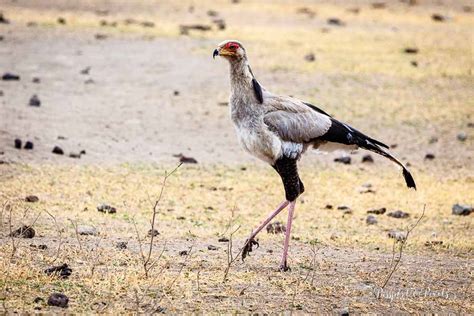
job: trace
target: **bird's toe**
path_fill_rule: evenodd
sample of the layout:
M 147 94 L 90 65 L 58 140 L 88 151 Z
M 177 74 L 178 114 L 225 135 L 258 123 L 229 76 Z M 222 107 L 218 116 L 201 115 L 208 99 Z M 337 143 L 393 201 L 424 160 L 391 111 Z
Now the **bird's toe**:
M 242 260 L 244 260 L 253 250 L 253 246 L 257 246 L 257 248 L 259 247 L 259 243 L 253 239 L 249 240 L 247 239 L 244 246 L 242 250 Z

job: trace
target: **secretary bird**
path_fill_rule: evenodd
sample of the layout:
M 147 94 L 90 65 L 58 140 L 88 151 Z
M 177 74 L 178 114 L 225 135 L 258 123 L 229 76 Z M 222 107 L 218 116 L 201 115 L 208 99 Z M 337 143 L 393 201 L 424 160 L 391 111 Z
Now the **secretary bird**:
M 374 152 L 391 160 L 400 166 L 407 186 L 416 190 L 416 185 L 412 176 L 405 166 L 387 151 L 388 146 L 335 119 L 319 108 L 313 105 L 292 97 L 276 95 L 263 88 L 255 78 L 249 64 L 245 49 L 238 40 L 226 40 L 219 44 L 213 53 L 213 58 L 220 55 L 230 63 L 230 80 L 231 84 L 230 105 L 231 118 L 236 129 L 238 138 L 243 148 L 251 154 L 271 165 L 281 177 L 284 186 L 286 199 L 267 217 L 257 229 L 252 232 L 242 248 L 242 260 L 246 257 L 258 243 L 255 239 L 256 235 L 276 216 L 289 205 L 289 210 L 282 258 L 280 265 L 280 271 L 288 271 L 287 257 L 293 218 L 297 198 L 304 192 L 304 186 L 299 176 L 297 168 L 297 162 L 305 151 L 309 148 L 324 150 L 333 149 L 337 147 L 351 150 L 361 148 Z

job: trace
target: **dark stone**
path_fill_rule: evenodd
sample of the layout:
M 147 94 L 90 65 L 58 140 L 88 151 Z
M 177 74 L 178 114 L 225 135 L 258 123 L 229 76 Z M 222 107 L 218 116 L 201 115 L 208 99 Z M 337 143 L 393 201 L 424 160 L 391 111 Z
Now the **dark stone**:
M 333 205 L 327 204 L 325 207 L 325 209 L 333 209 Z
M 60 155 L 63 155 L 64 153 L 64 151 L 59 146 L 55 146 L 52 151 L 52 153 Z
M 395 218 L 408 218 L 410 216 L 409 213 L 404 212 L 400 210 L 396 210 L 398 211 L 395 211 L 387 213 L 387 216 Z
M 214 10 L 208 10 L 207 13 L 207 15 L 211 17 L 215 17 L 218 16 L 218 12 Z
M 386 4 L 382 2 L 374 2 L 376 3 L 372 3 L 372 5 L 371 5 L 373 9 L 384 9 L 386 6 Z
M 306 55 L 305 55 L 304 59 L 309 62 L 312 62 L 316 60 L 315 54 L 314 53 L 310 53 Z
M 114 207 L 103 203 L 98 205 L 97 208 L 98 211 L 104 213 L 112 214 L 116 213 L 116 208 Z
M 398 241 L 402 241 L 406 240 L 407 236 L 407 233 L 403 231 L 393 231 L 393 230 L 388 233 L 388 237 L 391 238 L 396 239 Z
M 430 138 L 429 143 L 429 144 L 433 144 L 438 142 L 438 138 L 435 136 L 434 136 Z
M 80 153 L 80 155 L 85 155 L 86 153 L 86 151 L 85 150 L 81 150 Z
M 376 222 L 378 222 L 376 217 L 373 215 L 368 215 L 366 219 L 366 223 L 369 225 L 373 225 L 378 223 Z
M 15 74 L 9 73 L 7 72 L 2 75 L 2 80 L 5 81 L 18 81 L 20 80 L 20 76 Z
M 34 203 L 39 201 L 39 198 L 37 196 L 33 195 L 28 195 L 30 196 L 26 196 L 25 199 L 26 202 Z
M 426 241 L 424 245 L 428 247 L 432 246 L 441 245 L 443 244 L 443 241 L 436 240 L 434 241 Z
M 467 134 L 465 132 L 461 132 L 457 134 L 457 139 L 462 142 L 466 141 L 467 139 Z
M 190 30 L 206 31 L 210 31 L 212 29 L 211 26 L 207 25 L 199 24 L 194 24 L 190 25 L 179 25 L 180 33 L 182 35 L 188 35 Z
M 66 22 L 65 18 L 61 17 L 58 17 L 57 22 L 59 24 L 65 25 L 66 23 Z
M 155 27 L 155 23 L 150 21 L 145 21 L 141 22 L 141 25 L 144 27 L 152 28 Z
M 351 157 L 347 156 L 344 156 L 336 158 L 335 157 L 334 162 L 336 162 L 346 164 L 351 164 Z
M 72 270 L 67 264 L 63 264 L 59 266 L 54 266 L 50 268 L 44 270 L 45 273 L 49 275 L 53 275 L 58 276 L 61 278 L 67 278 L 72 274 Z
M 150 229 L 148 232 L 148 236 L 155 236 L 153 237 L 160 235 L 159 231 L 156 229 Z
M 37 245 L 33 244 L 30 244 L 30 247 L 35 248 L 42 250 L 44 250 L 48 249 L 48 246 L 44 244 Z
M 373 163 L 374 161 L 373 157 L 369 154 L 367 154 L 363 156 L 361 161 L 363 162 L 361 163 Z
M 347 206 L 343 205 L 339 206 L 336 208 L 339 210 L 346 210 L 351 209 Z
M 267 233 L 276 234 L 282 233 L 286 232 L 286 226 L 281 223 L 282 222 L 277 221 L 273 223 L 271 223 L 266 227 Z
M 33 95 L 30 99 L 29 102 L 29 106 L 33 106 L 38 107 L 41 105 L 41 102 L 37 95 Z
M 10 233 L 9 236 L 14 237 L 29 238 L 33 238 L 35 235 L 35 230 L 31 227 L 25 225 Z
M 50 306 L 55 306 L 63 308 L 67 308 L 68 306 L 69 298 L 65 295 L 61 293 L 54 293 L 49 296 L 47 304 Z
M 98 40 L 103 40 L 107 39 L 108 36 L 107 35 L 98 33 L 99 34 L 95 34 L 95 39 Z
M 327 24 L 332 25 L 339 26 L 343 26 L 346 24 L 343 22 L 338 18 L 330 18 L 328 19 L 327 20 Z
M 452 208 L 452 214 L 455 215 L 459 215 L 466 216 L 471 214 L 474 210 L 474 208 L 471 206 L 458 204 L 454 204 Z
M 349 309 L 350 308 L 346 307 L 342 309 L 339 314 L 341 316 L 348 316 L 350 315 L 349 310 Z
M 14 142 L 14 147 L 17 149 L 21 149 L 22 147 L 22 141 L 19 139 L 15 139 Z
M 78 226 L 77 227 L 77 233 L 80 235 L 86 235 L 86 236 L 90 235 L 94 236 L 98 235 L 98 232 L 96 228 L 92 226 L 86 225 L 80 225 Z
M 70 159 L 71 158 L 79 159 L 81 158 L 81 154 L 80 153 L 72 152 L 69 154 Z
M 198 163 L 196 159 L 192 157 L 188 157 L 183 155 L 183 154 L 172 155 L 180 159 L 178 160 L 182 163 L 198 164 L 196 163 Z
M 44 299 L 40 297 L 36 297 L 33 301 L 35 303 L 39 303 L 44 301 Z
M 404 49 L 404 52 L 407 54 L 416 54 L 420 51 L 418 50 L 420 49 L 412 47 L 408 47 Z
M 224 19 L 215 19 L 211 22 L 215 24 L 218 30 L 225 30 L 226 28 L 226 23 Z
M 0 12 L 0 24 L 9 24 L 10 22 L 9 20 L 5 18 L 2 12 Z
M 414 67 L 418 67 L 418 62 L 416 61 L 411 61 L 410 64 Z
M 307 7 L 300 7 L 302 8 L 298 8 L 296 11 L 297 14 L 307 15 L 309 18 L 313 18 L 316 14 L 317 13 Z
M 186 250 L 183 250 L 179 252 L 179 255 L 182 256 L 186 256 L 190 253 Z
M 123 241 L 118 242 L 116 244 L 116 248 L 119 249 L 123 250 L 128 248 L 128 243 Z
M 80 74 L 86 75 L 90 75 L 89 74 L 91 67 L 87 67 L 83 69 L 80 71 Z
M 229 242 L 229 239 L 225 237 L 222 237 L 218 239 L 218 242 Z
M 386 212 L 386 208 L 384 207 L 377 209 L 372 209 L 367 211 L 367 214 L 374 214 L 381 215 L 385 213 Z
M 441 14 L 435 13 L 431 15 L 432 20 L 438 22 L 443 22 L 447 20 L 447 17 Z
M 174 90 L 173 93 L 174 96 L 179 96 L 180 94 L 181 93 L 177 90 Z
M 218 250 L 218 247 L 212 245 L 208 245 L 207 249 L 213 251 Z
M 435 155 L 431 153 L 427 153 L 424 158 L 426 160 L 431 160 L 435 159 Z
M 32 80 L 33 83 L 40 83 L 41 81 L 41 79 L 37 77 L 33 77 Z

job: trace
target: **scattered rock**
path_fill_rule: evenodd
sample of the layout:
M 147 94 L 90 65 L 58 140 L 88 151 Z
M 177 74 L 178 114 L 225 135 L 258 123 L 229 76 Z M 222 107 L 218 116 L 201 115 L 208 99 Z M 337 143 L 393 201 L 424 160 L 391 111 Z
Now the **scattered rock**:
M 112 214 L 116 213 L 116 208 L 112 206 L 102 203 L 97 206 L 97 210 L 100 212 L 105 213 Z
M 66 22 L 65 18 L 61 17 L 58 17 L 57 22 L 59 24 L 65 25 L 66 23 Z
M 366 187 L 368 186 L 363 186 L 361 187 L 360 187 L 358 191 L 360 194 L 364 194 L 369 193 L 375 194 L 376 192 L 375 190 L 370 187 L 372 186 Z
M 349 311 L 349 307 L 344 307 L 346 308 L 341 309 L 339 313 L 340 316 L 348 316 L 350 315 Z
M 180 154 L 176 154 L 172 156 L 179 158 L 179 160 L 181 163 L 185 163 L 196 164 L 198 163 L 196 159 L 192 157 L 190 157 L 184 156 L 181 152 Z
M 41 105 L 41 102 L 37 95 L 36 94 L 32 96 L 29 101 L 29 106 L 33 106 L 38 107 Z
M 69 157 L 72 158 L 79 159 L 81 158 L 81 154 L 76 152 L 70 152 Z
M 85 155 L 86 154 L 86 150 L 82 150 L 78 153 L 81 155 Z
M 435 155 L 431 153 L 427 153 L 424 158 L 426 160 L 431 160 L 435 159 Z
M 63 149 L 58 146 L 55 146 L 52 151 L 52 153 L 59 155 L 63 155 L 64 153 Z
M 147 234 L 147 235 L 151 237 L 151 236 L 155 237 L 161 234 L 159 232 L 157 229 L 150 229 Z
M 183 216 L 179 216 L 178 215 L 177 220 L 184 220 L 187 218 Z
M 21 227 L 17 229 L 9 234 L 10 237 L 32 238 L 35 236 L 35 231 L 32 227 L 24 225 L 24 226 Z
M 438 22 L 443 22 L 447 20 L 447 17 L 443 15 L 438 13 L 435 13 L 431 15 L 432 20 Z
M 398 210 L 396 211 L 395 211 L 387 213 L 387 216 L 395 218 L 408 218 L 410 216 L 409 213 L 403 212 L 405 211 Z
M 155 23 L 150 21 L 144 21 L 140 23 L 141 25 L 141 26 L 149 28 L 151 28 L 155 27 Z
M 457 139 L 462 142 L 466 141 L 467 139 L 467 134 L 465 132 L 461 132 L 457 134 Z
M 44 250 L 48 249 L 47 245 L 43 244 L 35 245 L 37 244 L 30 244 L 29 246 L 33 248 L 38 248 L 36 249 Z
M 215 17 L 218 16 L 218 12 L 214 10 L 208 10 L 207 13 L 207 15 L 211 17 Z
M 179 252 L 179 255 L 182 256 L 186 256 L 190 253 L 186 250 L 183 250 Z
M 275 221 L 277 222 L 271 223 L 266 227 L 267 233 L 276 234 L 278 234 L 286 232 L 286 226 L 280 222 L 279 221 Z
M 42 80 L 38 77 L 33 77 L 32 79 L 32 83 L 40 83 L 41 81 Z
M 462 9 L 464 12 L 469 13 L 473 12 L 473 8 L 470 6 L 463 6 Z
M 63 264 L 59 266 L 54 266 L 50 268 L 44 270 L 44 272 L 48 275 L 53 275 L 58 276 L 62 278 L 67 278 L 72 274 L 72 270 L 67 264 Z
M 218 247 L 212 245 L 208 245 L 207 249 L 208 247 L 208 251 L 209 250 L 213 251 L 218 250 Z
M 333 205 L 327 204 L 326 206 L 325 204 L 325 209 L 333 209 Z
M 9 24 L 10 22 L 8 19 L 7 20 L 1 11 L 0 14 L 0 24 Z
M 385 213 L 386 212 L 386 208 L 384 207 L 381 208 L 368 210 L 367 213 L 368 214 L 374 214 L 381 215 Z
M 80 235 L 90 235 L 94 236 L 98 235 L 98 232 L 96 228 L 92 226 L 86 225 L 78 225 L 77 228 L 77 233 Z
M 33 195 L 29 195 L 25 197 L 25 200 L 26 202 L 35 203 L 39 201 L 39 198 L 37 196 Z
M 218 102 L 218 105 L 221 106 L 229 106 L 229 102 L 225 101 L 221 102 Z
M 14 140 L 14 147 L 17 149 L 21 149 L 22 147 L 22 142 L 21 140 L 17 138 L 17 139 Z
M 369 154 L 367 154 L 363 156 L 361 162 L 364 163 L 373 163 L 374 161 L 373 157 Z
M 225 30 L 226 28 L 226 23 L 224 19 L 215 19 L 211 22 L 215 24 L 218 30 Z
M 190 30 L 205 31 L 210 31 L 212 26 L 200 24 L 193 24 L 191 25 L 179 25 L 180 33 L 182 35 L 188 35 Z
M 96 82 L 92 79 L 90 78 L 86 80 L 85 79 L 84 84 L 93 84 Z
M 458 204 L 454 204 L 452 208 L 452 214 L 455 215 L 459 215 L 466 216 L 471 214 L 474 210 L 474 208 L 471 206 Z
M 340 210 L 347 210 L 351 208 L 345 205 L 340 205 L 342 206 L 338 206 L 337 209 Z
M 218 239 L 218 242 L 229 242 L 229 239 L 225 237 L 222 237 Z
M 304 58 L 306 61 L 311 62 L 315 61 L 316 58 L 314 53 L 310 53 L 306 55 L 305 54 Z
M 418 62 L 413 60 L 409 62 L 411 63 L 410 64 L 414 67 L 418 67 Z
M 50 295 L 47 302 L 49 306 L 55 306 L 63 308 L 67 308 L 68 306 L 69 298 L 65 295 L 61 293 L 54 293 Z
M 120 241 L 116 243 L 116 248 L 122 250 L 127 249 L 128 247 L 128 243 L 124 241 Z
M 96 34 L 95 35 L 95 39 L 98 40 L 103 40 L 107 39 L 108 36 L 104 34 L 98 33 Z
M 302 8 L 298 8 L 296 11 L 297 14 L 306 15 L 310 18 L 313 18 L 316 14 L 317 13 L 309 8 L 305 7 L 300 7 Z
M 33 302 L 37 304 L 44 301 L 44 299 L 40 297 L 36 297 Z
M 80 74 L 87 75 L 89 75 L 91 67 L 87 67 L 85 68 L 80 71 Z
M 347 156 L 340 156 L 342 157 L 335 158 L 334 161 L 335 162 L 346 164 L 351 164 L 351 157 Z
M 18 81 L 20 80 L 20 76 L 12 73 L 7 73 L 9 72 L 2 74 L 2 80 L 5 81 Z
M 327 24 L 332 25 L 339 26 L 343 26 L 346 24 L 343 22 L 338 18 L 330 18 L 328 19 L 327 20 Z
M 373 215 L 368 215 L 366 219 L 366 223 L 369 225 L 373 225 L 378 223 L 377 218 Z
M 429 144 L 433 144 L 438 142 L 438 138 L 435 136 L 434 136 L 430 138 L 429 143 Z
M 408 47 L 404 49 L 404 53 L 409 54 L 417 54 L 419 51 L 419 49 L 414 47 Z
M 174 96 L 179 96 L 180 95 L 180 91 L 176 90 L 174 90 L 173 93 Z
M 386 6 L 386 4 L 382 2 L 374 2 L 376 3 L 372 3 L 371 5 L 373 9 L 384 9 Z
M 388 233 L 388 237 L 391 238 L 396 239 L 398 241 L 402 241 L 406 240 L 407 234 L 406 232 L 402 231 L 393 231 L 393 230 Z

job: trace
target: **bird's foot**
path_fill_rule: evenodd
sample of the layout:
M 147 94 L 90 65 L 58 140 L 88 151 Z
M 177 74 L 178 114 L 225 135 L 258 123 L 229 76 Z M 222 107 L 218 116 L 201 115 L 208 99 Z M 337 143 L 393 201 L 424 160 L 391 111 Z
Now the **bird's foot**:
M 249 240 L 247 239 L 244 246 L 242 250 L 242 261 L 252 252 L 254 244 L 257 248 L 259 247 L 259 243 L 253 239 Z
M 286 259 L 285 262 L 279 265 L 281 266 L 279 268 L 280 272 L 284 272 L 291 271 L 291 269 L 287 264 Z

